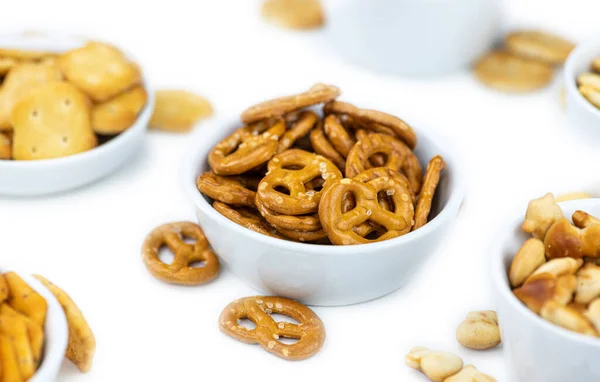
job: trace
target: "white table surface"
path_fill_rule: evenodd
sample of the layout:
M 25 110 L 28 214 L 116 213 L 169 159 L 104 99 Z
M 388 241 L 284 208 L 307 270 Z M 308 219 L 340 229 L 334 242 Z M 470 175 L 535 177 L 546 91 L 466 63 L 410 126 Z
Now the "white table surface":
M 219 333 L 216 322 L 222 308 L 233 299 L 256 293 L 225 270 L 212 284 L 191 289 L 165 285 L 152 278 L 140 260 L 140 247 L 147 232 L 165 222 L 194 219 L 193 209 L 180 188 L 179 170 L 190 136 L 149 132 L 144 150 L 126 167 L 97 184 L 56 196 L 33 198 L 0 198 L 0 263 L 43 274 L 68 291 L 83 310 L 96 335 L 98 346 L 92 372 L 81 377 L 72 365 L 65 362 L 59 381 L 188 381 L 219 377 L 229 380 L 263 381 L 276 378 L 288 381 L 337 380 L 424 381 L 424 376 L 404 366 L 403 357 L 412 346 L 423 345 L 460 354 L 464 360 L 506 382 L 501 347 L 484 353 L 462 349 L 454 339 L 455 328 L 469 311 L 494 308 L 488 282 L 486 254 L 506 214 L 525 209 L 526 201 L 547 191 L 561 192 L 586 188 L 600 193 L 597 171 L 600 155 L 594 144 L 578 137 L 566 119 L 558 98 L 562 80 L 558 74 L 552 87 L 531 95 L 507 96 L 483 88 L 467 72 L 429 80 L 407 80 L 371 73 L 342 61 L 327 41 L 327 32 L 293 33 L 265 26 L 258 16 L 258 1 L 245 0 L 142 2 L 107 0 L 102 2 L 21 0 L 2 7 L 2 30 L 53 29 L 100 37 L 131 49 L 141 58 L 155 86 L 187 87 L 209 97 L 219 115 L 236 114 L 257 100 L 305 89 L 317 80 L 341 86 L 344 99 L 396 113 L 419 129 L 439 130 L 463 152 L 469 182 L 467 196 L 453 233 L 433 260 L 405 289 L 366 304 L 336 308 L 314 308 L 327 327 L 327 340 L 320 354 L 304 362 L 290 363 L 267 354 L 258 347 L 239 343 Z M 507 0 L 507 25 L 546 26 L 579 40 L 592 35 L 600 6 L 596 0 Z M 343 0 L 325 1 L 331 13 Z M 202 123 L 194 132 L 201 135 Z

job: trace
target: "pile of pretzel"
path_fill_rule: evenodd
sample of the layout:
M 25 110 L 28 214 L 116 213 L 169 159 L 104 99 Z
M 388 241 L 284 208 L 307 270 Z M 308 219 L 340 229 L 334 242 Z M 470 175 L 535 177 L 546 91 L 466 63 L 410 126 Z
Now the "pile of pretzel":
M 241 120 L 245 125 L 217 144 L 209 154 L 208 161 L 212 171 L 201 174 L 197 181 L 198 190 L 214 200 L 213 207 L 229 219 L 247 228 L 266 235 L 294 241 L 341 245 L 359 244 L 385 240 L 406 234 L 421 227 L 427 223 L 435 191 L 446 164 L 439 155 L 431 159 L 424 177 L 421 165 L 413 151 L 418 141 L 413 129 L 399 118 L 379 111 L 360 109 L 350 104 L 334 100 L 341 94 L 336 86 L 317 84 L 305 92 L 264 102 L 251 107 L 242 113 Z M 321 118 L 316 107 L 320 104 L 324 104 Z

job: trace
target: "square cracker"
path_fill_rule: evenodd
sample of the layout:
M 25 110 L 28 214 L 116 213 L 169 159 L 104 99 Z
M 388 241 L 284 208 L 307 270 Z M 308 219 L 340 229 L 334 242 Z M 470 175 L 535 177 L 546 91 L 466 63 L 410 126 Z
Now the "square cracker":
M 127 90 L 140 83 L 141 79 L 141 74 L 137 65 L 127 59 L 119 50 L 112 46 L 96 42 L 91 42 L 83 47 L 67 52 L 58 58 L 60 68 L 67 79 L 85 93 L 96 102 L 103 102 Z
M 26 95 L 33 89 L 42 84 L 55 81 L 60 81 L 62 76 L 57 65 L 49 62 L 42 63 L 26 63 L 20 64 L 11 69 L 8 73 L 0 88 L 0 131 L 12 129 L 10 119 L 13 107 L 22 97 Z
M 30 92 L 28 96 L 22 98 L 13 108 L 12 121 L 14 127 L 13 146 L 13 158 L 17 160 L 30 160 L 62 157 L 86 151 L 95 147 L 97 143 L 97 138 L 91 128 L 90 115 L 90 101 L 81 91 L 71 84 L 66 82 L 55 82 L 41 86 Z

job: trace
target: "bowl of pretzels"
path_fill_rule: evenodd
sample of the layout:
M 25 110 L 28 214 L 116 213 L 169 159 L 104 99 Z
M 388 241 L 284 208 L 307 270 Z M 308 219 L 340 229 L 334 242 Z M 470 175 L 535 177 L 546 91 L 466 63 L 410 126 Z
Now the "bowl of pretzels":
M 216 254 L 241 279 L 262 292 L 289 297 L 311 305 L 331 306 L 358 303 L 379 297 L 398 289 L 426 262 L 439 246 L 458 212 L 464 193 L 456 152 L 446 147 L 444 141 L 429 134 L 416 133 L 410 125 L 392 114 L 363 108 L 338 100 L 341 91 L 333 85 L 316 84 L 305 92 L 262 102 L 245 110 L 239 122 L 234 118 L 214 121 L 215 127 L 193 141 L 190 155 L 186 157 L 182 173 L 187 193 L 194 203 L 198 220 Z
M 131 158 L 141 146 L 154 105 L 154 96 L 140 66 L 131 55 L 111 44 L 58 33 L 35 32 L 0 35 L 0 195 L 26 196 L 56 193 L 82 186 L 112 173 Z

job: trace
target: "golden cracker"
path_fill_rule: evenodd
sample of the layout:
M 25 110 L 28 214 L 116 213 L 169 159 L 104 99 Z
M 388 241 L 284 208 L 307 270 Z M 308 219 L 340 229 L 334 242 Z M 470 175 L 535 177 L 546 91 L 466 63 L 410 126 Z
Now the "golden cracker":
M 211 105 L 205 98 L 190 92 L 183 90 L 160 90 L 156 92 L 156 99 L 154 111 L 149 124 L 149 127 L 167 131 L 180 132 L 188 131 L 200 120 L 208 117 L 213 114 L 213 109 Z
M 47 303 L 45 299 L 36 292 L 15 273 L 13 272 L 4 273 L 4 277 L 9 289 L 9 298 L 8 303 L 12 308 L 33 320 L 37 324 L 42 327 L 45 325 L 45 321 L 47 310 Z
M 324 25 L 325 19 L 324 13 L 320 1 L 316 0 L 266 0 L 263 4 L 261 12 L 263 18 L 267 21 L 273 24 L 284 28 L 297 29 L 311 29 L 318 28 Z
M 552 67 L 545 64 L 525 59 L 503 51 L 494 51 L 483 57 L 475 64 L 474 73 L 477 79 L 487 86 L 499 90 L 509 92 L 526 92 L 536 90 L 547 86 L 552 80 L 554 72 Z
M 57 66 L 47 63 L 24 63 L 16 66 L 9 72 L 0 88 L 0 131 L 10 129 L 11 127 L 11 114 L 14 106 L 22 97 L 26 95 L 35 88 L 43 84 L 55 81 L 59 81 L 62 77 Z
M 91 42 L 83 47 L 65 53 L 58 58 L 58 65 L 66 78 L 96 102 L 103 102 L 133 87 L 141 82 L 141 73 L 138 66 L 126 58 L 119 50 L 112 46 L 97 42 Z
M 69 295 L 54 284 L 40 275 L 34 275 L 38 280 L 44 284 L 57 299 L 64 311 L 67 319 L 69 330 L 69 338 L 66 357 L 70 360 L 78 367 L 81 372 L 88 372 L 91 368 L 96 346 L 96 340 L 89 326 L 82 313 Z
M 6 57 L 11 58 L 19 60 L 38 60 L 47 57 L 56 55 L 56 53 L 48 51 L 28 50 L 14 49 L 4 48 L 0 48 L 0 57 Z
M 19 62 L 18 60 L 13 58 L 7 57 L 0 57 L 0 76 L 7 74 L 10 70 L 11 69 L 16 66 Z
M 11 137 L 7 134 L 0 132 L 0 160 L 8 160 L 12 158 L 12 141 Z M 2 300 L 0 296 L 0 298 L 0 303 Z M 1 297 L 1 293 L 0 291 L 0 295 Z
M 38 367 L 42 357 L 44 342 L 44 328 L 40 326 L 28 317 L 16 311 L 7 304 L 0 304 L 0 316 L 4 315 L 16 317 L 24 322 L 27 328 L 28 337 L 36 368 Z
M 587 85 L 580 85 L 579 88 L 580 93 L 595 107 L 600 109 L 600 89 Z
M 132 126 L 146 103 L 147 99 L 147 94 L 143 87 L 138 86 L 106 102 L 93 106 L 91 113 L 92 128 L 97 134 L 112 135 L 120 133 Z
M 596 89 L 600 91 L 600 74 L 592 73 L 586 72 L 588 73 L 583 73 L 577 77 L 577 82 L 579 86 L 585 85 Z
M 27 328 L 25 321 L 16 316 L 4 315 L 0 315 L 0 333 L 5 336 L 7 336 L 13 347 L 15 355 L 16 355 L 20 374 L 24 381 L 28 379 L 35 373 L 35 367 L 36 365 L 30 345 Z
M 505 38 L 505 45 L 508 51 L 518 56 L 525 58 L 543 62 L 552 65 L 563 64 L 571 52 L 575 48 L 575 44 L 557 35 L 547 32 L 527 30 L 528 31 L 516 31 L 508 34 Z
M 13 158 L 17 160 L 32 160 L 62 157 L 86 151 L 95 147 L 97 143 L 97 138 L 91 128 L 89 99 L 74 86 L 66 82 L 54 82 L 39 87 L 32 91 L 15 105 L 12 116 L 12 122 L 14 127 L 13 146 Z

